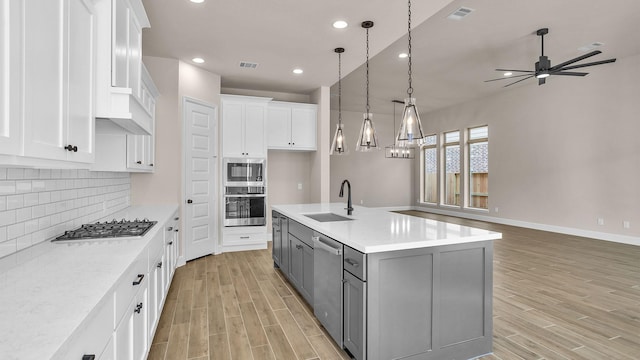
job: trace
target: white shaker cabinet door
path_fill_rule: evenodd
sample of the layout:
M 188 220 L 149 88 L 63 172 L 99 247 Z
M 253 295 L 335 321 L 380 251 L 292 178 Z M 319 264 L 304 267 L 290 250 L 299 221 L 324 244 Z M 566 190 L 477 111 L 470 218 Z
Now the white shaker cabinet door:
M 245 136 L 244 140 L 245 146 L 245 155 L 251 157 L 258 157 L 256 158 L 266 157 L 265 148 L 266 150 L 265 135 L 265 124 L 266 106 L 263 104 L 257 104 L 247 103 L 245 110 Z
M 24 1 L 23 48 L 24 54 L 23 64 L 24 84 L 24 127 L 25 155 L 38 158 L 65 160 L 68 152 L 64 149 L 65 131 L 64 83 L 64 33 L 64 0 L 58 0 Z
M 244 109 L 242 103 L 232 102 L 224 102 L 222 107 L 223 117 L 223 153 L 225 157 L 240 157 L 244 155 L 243 138 L 243 113 Z
M 23 74 L 24 83 L 24 155 L 36 158 L 89 163 L 93 161 L 94 147 L 93 93 L 94 53 L 94 13 L 91 2 L 84 0 L 33 0 L 24 2 L 23 48 L 24 52 Z
M 69 11 L 68 24 L 68 60 L 67 65 L 68 81 L 68 117 L 66 127 L 66 143 L 74 146 L 74 151 L 67 152 L 67 159 L 71 161 L 89 163 L 94 161 L 94 103 L 94 82 L 95 64 L 94 60 L 95 48 L 95 18 L 93 6 L 86 0 L 68 0 Z
M 275 106 L 269 105 L 268 109 L 267 126 L 267 144 L 269 149 L 288 149 L 291 144 L 291 132 L 290 128 L 291 122 L 291 111 L 289 107 L 284 106 Z
M 316 115 L 317 109 L 314 105 L 310 107 L 292 107 L 291 112 L 291 136 L 292 146 L 299 149 L 312 150 L 316 150 Z
M 0 44 L 0 154 L 17 155 L 21 152 L 20 111 L 20 99 L 17 95 L 20 94 L 20 71 L 17 71 L 16 66 L 20 66 L 19 58 L 20 32 L 21 22 L 20 9 L 23 3 L 19 0 L 4 0 L 0 6 L 0 39 L 4 39 Z

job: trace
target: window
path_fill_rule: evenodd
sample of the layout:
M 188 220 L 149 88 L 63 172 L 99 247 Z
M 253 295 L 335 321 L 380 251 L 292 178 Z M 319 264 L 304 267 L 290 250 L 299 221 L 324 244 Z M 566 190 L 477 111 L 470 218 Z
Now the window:
M 438 200 L 437 195 L 438 191 L 437 190 L 438 162 L 436 142 L 437 136 L 435 135 L 425 136 L 425 144 L 423 147 L 423 159 L 424 163 L 423 182 L 423 201 L 427 203 L 437 203 Z
M 443 146 L 445 159 L 444 166 L 444 195 L 443 204 L 448 205 L 455 205 L 460 206 L 460 131 L 452 131 L 444 134 L 444 142 Z
M 468 143 L 469 175 L 469 201 L 468 206 L 471 208 L 488 209 L 488 126 L 484 126 L 469 129 Z

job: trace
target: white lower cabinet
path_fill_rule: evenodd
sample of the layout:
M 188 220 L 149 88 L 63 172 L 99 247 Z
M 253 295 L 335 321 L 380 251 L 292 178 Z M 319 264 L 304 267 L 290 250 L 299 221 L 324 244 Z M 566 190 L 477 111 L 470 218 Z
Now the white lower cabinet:
M 115 290 L 105 295 L 101 303 L 91 313 L 63 347 L 58 352 L 52 359 L 81 360 L 86 355 L 86 359 L 101 360 L 142 360 L 146 359 L 156 329 L 175 268 L 178 255 L 177 231 L 179 218 L 176 212 L 166 223 L 157 225 L 160 229 L 148 245 L 132 263 L 114 286 Z
M 244 251 L 250 250 L 265 249 L 267 246 L 267 237 L 266 226 L 240 226 L 236 227 L 225 227 L 223 230 L 223 252 Z
M 139 291 L 129 305 L 125 312 L 124 316 L 115 331 L 115 347 L 116 359 L 121 360 L 145 360 L 148 344 L 148 312 L 149 308 L 147 303 L 148 287 L 148 283 L 143 280 L 143 284 Z

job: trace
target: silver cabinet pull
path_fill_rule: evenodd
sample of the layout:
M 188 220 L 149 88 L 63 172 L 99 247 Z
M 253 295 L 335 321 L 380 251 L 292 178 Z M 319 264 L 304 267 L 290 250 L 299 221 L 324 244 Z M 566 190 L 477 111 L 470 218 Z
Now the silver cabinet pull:
M 354 267 L 359 267 L 359 263 L 356 261 L 350 258 L 346 258 L 344 261 L 348 264 Z

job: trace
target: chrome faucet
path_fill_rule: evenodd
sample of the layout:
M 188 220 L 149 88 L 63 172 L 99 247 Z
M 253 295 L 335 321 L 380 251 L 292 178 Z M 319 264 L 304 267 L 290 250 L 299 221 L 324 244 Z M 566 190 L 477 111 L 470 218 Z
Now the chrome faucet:
M 348 188 L 348 194 L 347 211 L 347 215 L 352 215 L 353 210 L 354 210 L 352 206 L 351 189 L 350 183 L 349 181 L 345 179 L 342 183 L 340 188 L 339 197 L 343 197 L 343 192 L 345 183 L 347 184 Z

